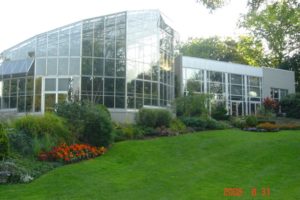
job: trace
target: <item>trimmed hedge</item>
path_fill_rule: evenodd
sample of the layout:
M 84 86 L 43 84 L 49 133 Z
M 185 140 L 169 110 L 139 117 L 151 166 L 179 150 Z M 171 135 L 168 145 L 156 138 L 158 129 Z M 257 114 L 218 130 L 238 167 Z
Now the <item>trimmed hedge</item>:
M 139 110 L 137 117 L 137 123 L 142 126 L 150 127 L 154 128 L 162 126 L 169 127 L 172 119 L 172 115 L 171 115 L 170 111 L 163 109 L 153 109 L 143 108 Z

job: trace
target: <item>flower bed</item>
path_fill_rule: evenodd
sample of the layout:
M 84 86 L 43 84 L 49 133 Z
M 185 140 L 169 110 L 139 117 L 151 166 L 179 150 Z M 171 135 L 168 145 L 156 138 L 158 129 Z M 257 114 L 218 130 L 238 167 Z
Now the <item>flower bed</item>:
M 69 146 L 65 144 L 61 144 L 61 145 L 57 147 L 53 147 L 51 151 L 47 152 L 41 152 L 38 157 L 40 161 L 60 161 L 66 163 L 78 162 L 79 161 L 88 159 L 96 157 L 101 155 L 105 153 L 107 148 L 103 147 L 95 147 L 85 144 L 74 144 Z
M 272 132 L 276 132 L 279 131 L 279 127 L 275 124 L 270 123 L 266 122 L 264 123 L 262 123 L 257 126 L 258 129 L 262 131 Z

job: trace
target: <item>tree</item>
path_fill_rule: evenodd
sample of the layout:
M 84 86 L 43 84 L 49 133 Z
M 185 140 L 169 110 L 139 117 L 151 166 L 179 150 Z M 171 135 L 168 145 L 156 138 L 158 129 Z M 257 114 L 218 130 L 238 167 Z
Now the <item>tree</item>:
M 190 39 L 185 43 L 181 44 L 180 50 L 183 55 L 210 59 L 222 61 L 253 65 L 258 66 L 264 65 L 265 61 L 263 47 L 261 42 L 249 36 L 240 36 L 238 40 L 235 40 L 231 38 L 227 38 L 224 40 L 222 40 L 218 37 L 202 38 L 198 38 Z
M 291 70 L 295 72 L 296 91 L 300 93 L 300 53 L 296 54 L 293 55 L 293 56 L 285 58 L 285 59 L 279 66 L 280 69 Z
M 252 11 L 245 15 L 243 21 L 241 25 L 249 30 L 252 34 L 256 38 L 264 40 L 267 44 L 270 51 L 269 56 L 270 60 L 269 61 L 268 66 L 277 66 L 282 63 L 285 57 L 289 55 L 293 54 L 299 51 L 300 43 L 300 4 L 295 1 L 291 1 L 283 0 L 266 6 L 266 8 L 259 11 L 257 10 Z

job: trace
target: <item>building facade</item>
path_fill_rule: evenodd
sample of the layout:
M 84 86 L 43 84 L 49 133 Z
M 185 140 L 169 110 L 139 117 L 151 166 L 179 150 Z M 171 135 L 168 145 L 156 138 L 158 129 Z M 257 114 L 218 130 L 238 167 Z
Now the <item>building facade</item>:
M 255 114 L 264 98 L 269 97 L 279 100 L 290 93 L 295 93 L 295 85 L 294 72 L 284 70 L 261 67 L 254 67 L 245 65 L 223 62 L 184 56 L 178 56 L 175 61 L 175 65 L 176 75 L 179 81 L 180 92 L 183 96 L 190 92 L 212 94 L 213 100 L 217 103 L 224 103 L 230 115 L 238 116 Z
M 77 97 L 82 100 L 86 100 L 107 106 L 111 112 L 113 118 L 119 121 L 132 121 L 135 111 L 144 106 L 170 107 L 170 103 L 174 98 L 174 48 L 175 32 L 165 21 L 163 16 L 158 10 L 147 10 L 143 11 L 127 11 L 80 21 L 33 37 L 1 53 L 0 76 L 0 110 L 16 109 L 19 113 L 31 112 L 42 113 L 53 109 L 54 105 L 67 99 Z

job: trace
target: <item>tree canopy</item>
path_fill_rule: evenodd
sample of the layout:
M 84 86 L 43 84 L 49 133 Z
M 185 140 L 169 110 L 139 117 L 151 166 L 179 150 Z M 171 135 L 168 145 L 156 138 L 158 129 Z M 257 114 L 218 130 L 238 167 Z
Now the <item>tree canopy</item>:
M 183 55 L 210 59 L 222 61 L 231 62 L 256 66 L 260 66 L 265 64 L 265 60 L 263 52 L 263 48 L 262 44 L 259 40 L 255 40 L 253 37 L 247 36 L 240 36 L 238 40 L 229 37 L 224 39 L 218 37 L 202 38 L 193 38 L 189 39 L 186 43 L 181 43 L 180 50 Z
M 269 51 L 270 49 L 269 57 L 269 61 L 268 66 L 278 66 L 283 62 L 285 57 L 293 54 L 298 52 L 300 48 L 300 4 L 293 1 L 288 1 L 284 0 L 267 6 L 266 8 L 259 11 L 253 11 L 246 14 L 241 24 L 243 27 L 247 28 L 254 37 L 264 40 L 268 46 Z

